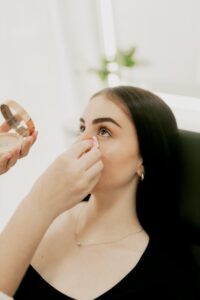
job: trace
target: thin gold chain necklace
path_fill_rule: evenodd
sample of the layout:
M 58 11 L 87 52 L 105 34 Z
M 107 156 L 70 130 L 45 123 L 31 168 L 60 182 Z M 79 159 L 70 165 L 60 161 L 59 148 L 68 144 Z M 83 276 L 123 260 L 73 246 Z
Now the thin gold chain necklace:
M 126 238 L 131 235 L 137 234 L 143 231 L 143 228 L 142 228 L 138 231 L 129 233 L 122 237 L 116 240 L 106 242 L 92 243 L 83 244 L 78 238 L 77 229 L 78 222 L 82 211 L 82 210 L 81 208 L 77 218 L 75 225 L 74 237 L 76 246 L 78 247 L 93 246 L 105 244 L 109 244 L 117 242 L 122 240 Z

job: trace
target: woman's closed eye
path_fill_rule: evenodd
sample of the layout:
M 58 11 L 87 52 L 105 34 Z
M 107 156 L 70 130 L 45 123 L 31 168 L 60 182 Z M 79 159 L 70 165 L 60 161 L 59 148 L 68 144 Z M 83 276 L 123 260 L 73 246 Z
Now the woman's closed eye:
M 96 131 L 98 131 L 98 135 L 105 137 L 107 137 L 111 136 L 111 132 L 105 127 L 101 127 Z M 84 132 L 85 130 L 85 126 L 81 125 L 80 128 L 80 133 Z

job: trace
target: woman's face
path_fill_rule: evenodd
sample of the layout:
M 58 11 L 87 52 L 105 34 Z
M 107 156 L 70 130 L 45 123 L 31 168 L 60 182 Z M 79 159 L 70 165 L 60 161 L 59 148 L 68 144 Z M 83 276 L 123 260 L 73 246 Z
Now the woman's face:
M 120 188 L 130 184 L 138 178 L 142 171 L 142 159 L 139 153 L 139 148 L 136 131 L 134 125 L 129 116 L 128 111 L 122 103 L 118 100 L 111 100 L 103 95 L 98 95 L 90 100 L 89 104 L 88 104 L 80 121 L 80 131 L 81 139 L 85 139 L 90 138 L 94 135 L 98 138 L 99 146 L 102 156 L 102 161 L 104 166 L 101 178 L 95 188 L 95 190 L 100 189 L 106 190 Z

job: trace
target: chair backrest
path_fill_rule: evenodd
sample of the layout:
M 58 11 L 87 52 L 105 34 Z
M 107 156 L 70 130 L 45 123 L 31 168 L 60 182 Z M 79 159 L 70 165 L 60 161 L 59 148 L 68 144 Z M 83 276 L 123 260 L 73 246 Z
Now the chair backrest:
M 181 203 L 180 211 L 181 217 L 185 225 L 187 231 L 187 235 L 189 235 L 190 241 L 191 249 L 200 272 L 200 132 L 195 132 L 183 130 L 180 130 L 182 156 L 181 167 L 182 176 L 181 193 Z

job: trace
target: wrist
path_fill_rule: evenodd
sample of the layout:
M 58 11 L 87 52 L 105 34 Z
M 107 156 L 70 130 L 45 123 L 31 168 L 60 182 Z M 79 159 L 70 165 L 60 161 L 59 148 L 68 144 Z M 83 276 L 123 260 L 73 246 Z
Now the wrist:
M 39 201 L 38 197 L 32 193 L 30 192 L 24 199 L 22 204 L 26 210 L 30 212 L 32 220 L 32 221 L 36 220 L 35 221 L 43 226 L 48 228 L 55 218 L 57 216 L 54 216 L 46 206 L 45 208 L 41 201 Z

